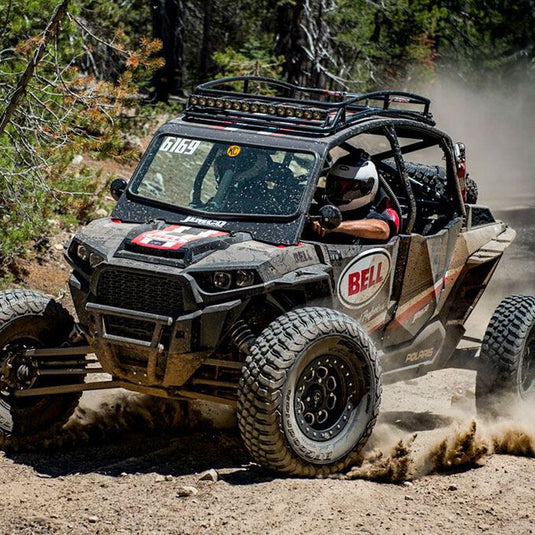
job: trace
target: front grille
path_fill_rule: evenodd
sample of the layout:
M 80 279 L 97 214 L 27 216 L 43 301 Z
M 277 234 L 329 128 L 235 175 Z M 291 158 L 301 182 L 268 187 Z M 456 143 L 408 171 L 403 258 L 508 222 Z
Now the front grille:
M 183 310 L 183 288 L 179 281 L 172 277 L 161 276 L 128 272 L 120 270 L 107 269 L 100 276 L 97 288 L 97 297 L 98 303 L 110 306 L 172 317 L 176 318 Z

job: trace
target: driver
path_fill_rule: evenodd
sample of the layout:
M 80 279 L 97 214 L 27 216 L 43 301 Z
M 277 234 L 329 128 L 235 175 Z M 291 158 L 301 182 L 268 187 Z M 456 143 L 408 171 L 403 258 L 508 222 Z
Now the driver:
M 255 212 L 259 210 L 264 195 L 265 181 L 269 166 L 268 158 L 264 151 L 251 148 L 242 148 L 238 154 L 230 156 L 227 150 L 216 157 L 214 164 L 215 176 L 218 188 L 213 200 L 224 205 L 223 209 L 230 212 Z
M 251 178 L 265 175 L 268 168 L 267 156 L 263 151 L 250 148 L 243 148 L 237 155 L 232 156 L 224 152 L 217 156 L 214 163 L 215 169 L 216 181 L 219 184 L 226 171 L 232 171 L 233 175 L 233 183 L 238 184 L 245 185 Z
M 397 212 L 391 208 L 389 199 L 379 186 L 378 172 L 368 153 L 361 149 L 357 150 L 339 159 L 329 171 L 326 180 L 326 195 L 328 202 L 338 207 L 342 214 L 343 221 L 334 229 L 326 229 L 317 221 L 313 222 L 313 230 L 322 237 L 329 235 L 328 241 L 332 243 L 353 243 L 356 238 L 372 242 L 385 242 L 399 232 L 400 222 Z

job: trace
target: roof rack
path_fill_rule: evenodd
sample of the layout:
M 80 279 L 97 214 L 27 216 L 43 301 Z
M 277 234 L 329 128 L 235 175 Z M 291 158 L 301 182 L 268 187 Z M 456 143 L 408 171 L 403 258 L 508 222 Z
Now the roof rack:
M 431 125 L 435 124 L 430 111 L 430 100 L 414 93 L 387 90 L 364 93 L 353 93 L 304 87 L 273 79 L 255 76 L 238 76 L 211 81 L 198 85 L 185 108 L 185 119 L 227 125 L 243 124 L 258 128 L 274 128 L 281 131 L 307 133 L 311 135 L 329 135 L 371 116 L 383 116 L 409 118 Z M 260 85 L 265 86 L 268 94 L 260 94 Z M 420 109 L 399 108 L 399 105 L 416 107 Z

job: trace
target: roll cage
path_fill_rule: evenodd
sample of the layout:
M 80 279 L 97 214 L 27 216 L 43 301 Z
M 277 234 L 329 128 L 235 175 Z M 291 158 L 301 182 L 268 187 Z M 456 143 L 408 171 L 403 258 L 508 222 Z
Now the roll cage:
M 350 139 L 362 133 L 376 133 L 385 137 L 390 145 L 390 149 L 372 155 L 372 159 L 379 169 L 383 186 L 394 201 L 394 206 L 400 213 L 403 233 L 409 234 L 422 226 L 417 220 L 419 211 L 425 212 L 435 210 L 441 214 L 466 216 L 462 193 L 457 179 L 453 143 L 446 134 L 434 128 L 435 123 L 430 112 L 430 100 L 414 93 L 395 91 L 379 91 L 367 93 L 352 93 L 304 87 L 262 77 L 244 76 L 216 80 L 199 85 L 190 99 L 184 113 L 184 121 L 251 130 L 266 129 L 275 135 L 310 138 L 327 143 L 323 153 L 324 164 L 328 151 L 335 147 L 351 151 Z M 407 171 L 404 156 L 434 146 L 439 146 L 445 156 L 445 196 L 435 195 L 426 199 L 423 191 L 415 192 L 416 182 Z M 402 145 L 399 140 L 400 136 L 413 141 Z
M 379 169 L 383 184 L 388 187 L 401 215 L 402 233 L 420 232 L 419 214 L 434 210 L 445 214 L 465 216 L 465 208 L 456 174 L 453 143 L 447 135 L 433 127 L 428 100 L 417 95 L 386 91 L 363 94 L 340 93 L 300 87 L 256 77 L 239 77 L 220 80 L 199 86 L 187 105 L 183 116 L 162 126 L 134 174 L 133 181 L 154 154 L 158 136 L 167 135 L 189 136 L 193 138 L 312 152 L 317 156 L 297 212 L 291 216 L 270 216 L 243 214 L 218 214 L 228 231 L 247 231 L 260 241 L 291 245 L 299 242 L 318 187 L 318 182 L 330 150 L 336 147 L 351 147 L 351 140 L 362 133 L 377 134 L 388 140 L 389 148 L 371 155 Z M 425 200 L 415 188 L 415 184 L 407 172 L 405 156 L 432 145 L 439 146 L 446 157 L 446 199 Z M 204 216 L 194 210 L 178 209 L 141 199 L 127 189 L 126 194 L 121 197 L 113 215 L 126 221 L 143 222 L 159 219 L 175 223 L 191 222 L 191 216 Z M 290 94 L 290 96 L 269 96 L 251 92 L 257 82 Z M 422 108 L 418 111 L 393 108 L 394 105 L 410 105 Z M 291 108 L 292 117 L 278 114 Z M 340 102 L 330 102 L 322 99 L 338 99 Z M 233 89 L 232 84 L 240 85 L 239 90 Z M 400 136 L 409 141 L 402 144 Z M 369 104 L 379 102 L 379 106 Z

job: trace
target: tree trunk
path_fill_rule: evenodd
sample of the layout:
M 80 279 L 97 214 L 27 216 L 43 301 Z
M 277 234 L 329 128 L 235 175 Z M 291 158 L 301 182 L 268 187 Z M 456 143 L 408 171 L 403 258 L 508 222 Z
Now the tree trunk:
M 304 14 L 304 0 L 297 0 L 293 3 L 285 2 L 278 6 L 277 11 L 277 21 L 275 54 L 285 58 L 283 70 L 283 74 L 288 82 L 302 85 L 305 81 L 305 72 L 309 63 L 304 50 L 305 42 L 305 37 L 301 25 Z
M 161 53 L 165 61 L 165 65 L 154 73 L 153 79 L 154 91 L 154 100 L 167 102 L 170 94 L 175 94 L 179 92 L 182 86 L 182 75 L 184 40 L 184 27 L 183 23 L 185 8 L 183 0 L 151 0 L 152 9 L 153 37 L 161 40 L 163 45 Z
M 203 0 L 203 26 L 202 41 L 199 62 L 199 77 L 201 81 L 205 81 L 212 73 L 213 65 L 212 55 L 214 50 L 213 43 L 213 36 L 211 31 L 212 21 L 212 12 L 214 8 L 213 3 L 208 0 Z

